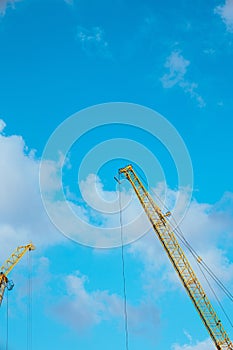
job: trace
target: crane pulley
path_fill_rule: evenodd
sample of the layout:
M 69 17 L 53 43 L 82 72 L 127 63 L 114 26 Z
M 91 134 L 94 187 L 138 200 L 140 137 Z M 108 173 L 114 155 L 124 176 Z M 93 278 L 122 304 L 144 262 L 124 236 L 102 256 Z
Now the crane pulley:
M 167 219 L 168 214 L 163 214 L 161 210 L 154 201 L 144 186 L 131 165 L 126 166 L 126 167 L 119 169 L 119 173 L 127 179 L 131 184 L 145 212 L 151 223 L 153 228 L 166 252 L 181 281 L 193 303 L 212 339 L 215 345 L 218 350 L 233 350 L 233 344 L 224 328 L 199 281 L 183 251 Z
M 7 276 L 10 272 L 24 255 L 28 251 L 35 250 L 35 246 L 31 243 L 29 244 L 24 246 L 20 246 L 16 248 L 14 252 L 11 255 L 0 268 L 0 307 L 2 302 L 4 294 L 5 288 L 8 288 L 8 291 L 12 289 L 14 285 L 12 281 L 9 280 Z

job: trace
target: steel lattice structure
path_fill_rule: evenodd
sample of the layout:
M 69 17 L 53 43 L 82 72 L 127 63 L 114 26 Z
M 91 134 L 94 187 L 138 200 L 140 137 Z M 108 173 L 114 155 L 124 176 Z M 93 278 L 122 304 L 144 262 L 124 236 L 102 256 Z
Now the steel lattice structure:
M 166 214 L 163 214 L 160 208 L 156 204 L 133 169 L 132 164 L 118 170 L 120 175 L 121 173 L 131 184 L 137 196 L 155 231 L 179 277 L 200 316 L 214 343 L 217 349 L 222 350 L 233 350 L 233 345 L 227 333 L 224 328 L 199 281 L 181 247 L 166 217 Z

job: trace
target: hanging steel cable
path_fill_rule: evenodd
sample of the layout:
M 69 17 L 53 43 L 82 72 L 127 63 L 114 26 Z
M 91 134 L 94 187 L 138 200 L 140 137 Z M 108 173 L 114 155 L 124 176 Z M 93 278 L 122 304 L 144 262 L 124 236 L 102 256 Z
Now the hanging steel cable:
M 203 270 L 202 269 L 201 265 L 199 264 L 197 264 L 197 265 L 203 276 L 203 277 L 208 285 L 208 287 L 209 287 L 211 291 L 214 296 L 214 297 L 219 305 L 219 306 L 224 314 L 226 318 L 231 326 L 232 328 L 233 326 L 232 322 L 230 318 L 226 312 L 220 300 L 212 286 Z
M 120 221 L 120 228 L 121 246 L 121 250 L 122 270 L 123 285 L 124 305 L 124 318 L 125 338 L 125 344 L 126 350 L 130 349 L 129 348 L 129 342 L 128 323 L 127 303 L 126 285 L 125 266 L 124 247 L 123 231 L 122 212 L 121 193 L 121 189 L 120 187 L 121 183 L 118 179 L 117 181 L 119 185 L 119 201 Z
M 6 300 L 7 298 L 6 303 L 6 350 L 8 350 L 9 342 L 9 297 L 8 288 L 7 291 Z
M 27 350 L 31 350 L 32 348 L 32 281 L 31 277 L 32 269 L 32 261 L 30 252 L 29 250 L 27 255 L 28 269 L 28 275 L 27 290 L 28 296 L 27 294 L 28 299 L 27 308 Z
M 189 251 L 194 258 L 198 263 L 198 266 L 202 265 L 202 267 L 215 282 L 227 297 L 233 302 L 233 295 L 229 290 L 217 276 L 194 249 L 185 237 L 174 217 L 167 206 L 162 202 L 160 198 L 154 190 L 154 189 L 147 184 L 147 182 L 144 177 L 140 173 L 140 179 L 141 177 L 143 183 L 148 186 L 148 187 L 151 193 L 152 192 L 156 199 L 164 208 L 170 214 L 170 218 L 169 222 L 171 227 L 172 227 L 173 231 L 179 239 Z M 231 325 L 232 325 L 232 321 L 230 321 L 230 319 L 228 315 L 226 315 L 226 311 L 225 310 L 223 311 Z

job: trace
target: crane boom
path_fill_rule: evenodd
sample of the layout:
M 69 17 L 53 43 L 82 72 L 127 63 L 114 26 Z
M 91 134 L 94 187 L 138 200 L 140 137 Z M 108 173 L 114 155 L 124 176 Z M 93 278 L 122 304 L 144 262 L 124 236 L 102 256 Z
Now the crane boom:
M 28 251 L 35 250 L 35 246 L 31 243 L 29 244 L 24 246 L 20 246 L 16 248 L 14 252 L 11 255 L 0 268 L 0 307 L 1 305 L 5 289 L 7 285 L 8 281 L 8 280 L 7 276 L 10 272 L 24 255 Z
M 218 350 L 233 350 L 233 344 L 224 328 L 199 281 L 184 253 L 171 227 L 165 216 L 147 191 L 131 165 L 126 166 L 126 167 L 119 169 L 119 174 L 122 174 L 131 184 L 137 196 L 155 231 L 179 277 L 201 318 L 215 345 Z

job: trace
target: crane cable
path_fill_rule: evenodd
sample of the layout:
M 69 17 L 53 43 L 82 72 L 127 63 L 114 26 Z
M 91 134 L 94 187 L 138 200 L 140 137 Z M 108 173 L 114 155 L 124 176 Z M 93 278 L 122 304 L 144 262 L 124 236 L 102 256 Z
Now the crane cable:
M 8 297 L 9 299 L 9 293 L 7 287 L 6 290 L 7 288 L 6 295 L 6 300 L 7 298 L 6 303 L 6 350 L 8 350 L 9 342 L 9 302 Z
M 32 283 L 31 279 L 32 263 L 30 251 L 29 249 L 27 256 L 28 270 L 28 275 L 27 288 L 28 296 L 27 315 L 27 350 L 31 350 L 32 348 Z
M 178 225 L 178 224 L 173 216 L 171 215 L 174 224 L 170 224 L 172 229 L 174 233 L 189 251 L 194 258 L 200 270 L 208 285 L 216 300 L 223 312 L 231 327 L 233 327 L 233 323 L 228 315 L 210 283 L 205 274 L 203 270 L 204 269 L 215 282 L 219 287 L 232 302 L 233 302 L 233 296 L 232 294 L 221 281 L 208 266 L 192 247 L 191 245 L 184 236 L 183 232 L 181 230 Z M 152 188 L 147 184 L 148 187 L 150 187 L 150 191 L 154 194 L 156 198 L 164 208 L 166 211 L 170 212 L 168 208 L 161 200 L 159 196 L 156 193 L 153 188 Z M 147 183 L 144 178 L 140 173 L 141 178 L 145 185 Z
M 201 265 L 220 288 L 227 296 L 233 303 L 233 295 L 215 274 L 205 262 L 198 254 L 193 248 L 184 236 L 183 232 L 181 230 L 178 225 L 178 224 L 172 214 L 171 213 L 171 217 L 172 219 L 174 224 L 173 225 L 170 220 L 170 223 L 171 227 L 176 235 L 185 246 L 190 252 L 196 261 Z M 161 200 L 160 198 L 156 193 L 153 188 L 150 187 L 150 191 L 154 194 L 157 200 L 163 205 L 164 209 L 170 212 L 168 208 Z M 141 177 L 144 183 L 147 184 L 143 176 Z
M 220 307 L 226 318 L 231 326 L 232 328 L 233 326 L 233 324 L 230 318 L 226 312 L 216 293 L 210 283 L 203 270 L 202 269 L 201 265 L 199 264 L 197 264 L 197 265 L 201 272 L 203 276 L 211 291 Z
M 117 181 L 119 185 L 119 201 L 120 221 L 120 228 L 121 246 L 121 250 L 122 270 L 123 285 L 124 303 L 124 318 L 125 338 L 125 344 L 126 350 L 130 349 L 129 348 L 129 341 L 128 326 L 128 322 L 127 303 L 126 282 L 125 271 L 125 263 L 124 250 L 123 231 L 122 212 L 121 190 L 121 183 L 118 179 Z
M 181 230 L 180 230 L 177 225 L 175 229 L 174 227 L 174 231 L 178 237 L 187 248 L 190 252 L 194 258 L 198 263 L 198 266 L 201 266 L 209 275 L 232 302 L 233 302 L 233 296 L 232 294 L 225 286 L 221 281 L 214 273 L 210 268 L 205 262 L 197 253 L 192 247 L 186 239 L 183 234 Z M 174 221 L 176 220 L 174 219 L 173 219 Z
M 224 308 L 212 286 L 203 270 L 203 268 L 218 285 L 221 289 L 228 297 L 232 302 L 232 298 L 231 294 L 217 277 L 215 279 L 215 276 L 211 269 L 202 261 L 199 260 L 200 258 L 192 248 L 185 238 L 178 233 L 178 237 L 182 242 L 186 246 L 193 256 L 194 257 L 198 267 L 202 274 L 210 289 L 216 300 L 223 312 L 231 327 L 233 327 L 233 324 L 230 318 Z M 185 244 L 187 243 L 188 245 Z

